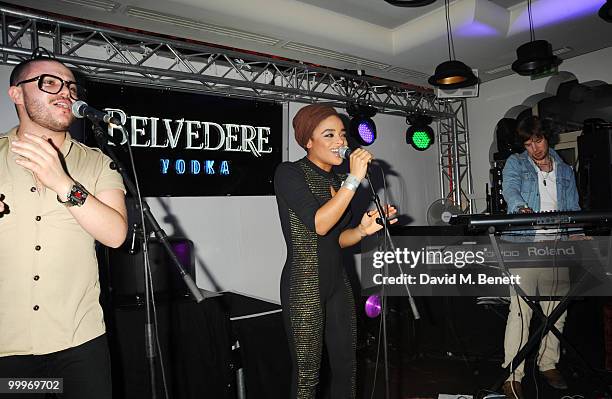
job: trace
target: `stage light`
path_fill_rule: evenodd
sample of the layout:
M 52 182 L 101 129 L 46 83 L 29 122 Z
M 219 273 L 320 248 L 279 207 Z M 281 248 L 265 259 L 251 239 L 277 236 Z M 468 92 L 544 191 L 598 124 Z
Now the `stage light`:
M 376 114 L 377 109 L 372 106 L 349 103 L 347 106 L 347 112 L 352 117 L 349 126 L 349 134 L 357 140 L 360 145 L 367 146 L 373 144 L 376 139 L 376 126 L 371 118 Z
M 531 6 L 531 0 L 527 1 L 530 30 L 530 42 L 524 44 L 518 47 L 516 51 L 517 55 L 517 60 L 512 63 L 512 70 L 522 76 L 529 76 L 539 74 L 547 71 L 560 65 L 562 61 L 559 57 L 555 56 L 552 51 L 552 46 L 547 40 L 535 40 L 535 34 L 534 30 Z
M 474 74 L 471 68 L 461 61 L 456 60 L 450 18 L 450 9 L 449 0 L 444 0 L 447 34 L 447 43 L 449 60 L 442 63 L 437 66 L 433 75 L 428 79 L 428 83 L 443 90 L 451 90 L 473 86 L 478 83 L 478 79 Z
M 373 121 L 369 118 L 356 117 L 351 120 L 350 125 L 350 134 L 358 140 L 360 144 L 366 146 L 371 145 L 375 141 L 376 137 L 376 127 Z
M 406 143 L 412 145 L 416 150 L 421 151 L 427 150 L 430 146 L 434 144 L 435 138 L 433 130 L 429 125 L 432 121 L 432 118 L 425 115 L 411 115 L 407 117 L 407 123 L 410 125 L 406 132 Z
M 371 318 L 375 318 L 380 315 L 382 310 L 381 299 L 379 295 L 370 295 L 366 301 L 365 306 L 365 312 L 367 316 Z

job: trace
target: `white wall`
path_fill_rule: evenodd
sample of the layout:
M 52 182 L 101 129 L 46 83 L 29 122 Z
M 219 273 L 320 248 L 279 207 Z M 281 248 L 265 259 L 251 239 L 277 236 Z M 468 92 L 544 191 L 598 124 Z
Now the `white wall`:
M 478 98 L 468 100 L 468 110 L 471 158 L 474 191 L 477 197 L 476 208 L 478 212 L 483 212 L 486 206 L 485 197 L 485 183 L 489 183 L 489 150 L 493 140 L 495 126 L 510 108 L 522 104 L 528 97 L 544 92 L 548 78 L 533 81 L 529 78 L 513 74 L 513 75 L 485 83 L 480 86 L 480 94 Z M 573 73 L 580 82 L 595 80 L 601 80 L 612 84 L 612 48 L 607 48 L 567 60 L 560 65 L 559 70 Z
M 154 215 L 169 235 L 173 235 L 173 227 L 165 221 L 168 211 L 174 215 L 187 237 L 194 241 L 199 261 L 196 267 L 196 282 L 199 287 L 213 291 L 216 284 L 221 290 L 233 290 L 274 301 L 279 301 L 279 283 L 281 270 L 285 260 L 285 247 L 278 217 L 275 198 L 271 196 L 255 197 L 197 197 L 149 198 L 148 202 Z M 377 158 L 389 165 L 394 176 L 389 176 L 387 182 L 390 192 L 391 202 L 397 206 L 401 213 L 414 219 L 414 224 L 426 224 L 425 213 L 429 204 L 439 196 L 437 156 L 435 148 L 425 152 L 417 152 L 405 143 L 406 124 L 404 118 L 386 115 L 378 115 L 374 117 L 378 129 L 378 140 L 369 148 Z M 6 95 L 0 95 L 0 131 L 7 130 L 18 123 L 12 104 Z M 290 103 L 286 131 L 290 131 L 288 155 L 289 160 L 297 160 L 306 154 L 294 141 L 290 122 L 302 104 Z M 12 67 L 0 65 L 0 82 L 7 82 Z

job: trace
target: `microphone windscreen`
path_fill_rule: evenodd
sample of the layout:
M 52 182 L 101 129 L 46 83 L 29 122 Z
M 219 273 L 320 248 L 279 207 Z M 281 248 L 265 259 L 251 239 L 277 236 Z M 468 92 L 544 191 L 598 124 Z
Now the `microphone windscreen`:
M 84 114 L 82 113 L 81 108 L 83 106 L 88 106 L 86 105 L 88 104 L 81 100 L 78 100 L 73 103 L 71 110 L 72 110 L 72 114 L 77 118 L 83 118 Z
M 343 146 L 339 148 L 338 151 L 339 156 L 343 159 L 348 159 L 351 153 L 351 149 L 347 146 Z

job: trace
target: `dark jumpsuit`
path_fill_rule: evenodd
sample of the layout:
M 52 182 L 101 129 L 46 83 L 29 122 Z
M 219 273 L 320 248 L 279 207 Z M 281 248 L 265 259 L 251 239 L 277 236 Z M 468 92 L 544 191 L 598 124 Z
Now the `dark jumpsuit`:
M 350 285 L 342 264 L 339 240 L 340 233 L 346 228 L 351 218 L 350 211 L 345 212 L 338 223 L 324 237 L 315 233 L 315 212 L 331 198 L 330 186 L 337 192 L 340 188 L 341 180 L 335 173 L 322 170 L 305 157 L 299 161 L 282 163 L 276 170 L 274 183 L 281 224 L 287 248 L 287 257 L 282 274 L 280 290 L 284 321 L 293 363 L 291 399 L 314 399 L 319 378 L 323 340 L 325 340 L 331 367 L 331 397 L 335 399 L 355 398 L 356 348 L 355 305 Z

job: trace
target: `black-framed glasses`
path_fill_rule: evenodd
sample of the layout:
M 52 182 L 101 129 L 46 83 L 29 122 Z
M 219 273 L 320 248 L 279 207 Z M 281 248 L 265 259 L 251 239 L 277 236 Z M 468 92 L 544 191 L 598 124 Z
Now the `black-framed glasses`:
M 81 89 L 79 85 L 74 81 L 65 81 L 59 77 L 53 75 L 47 74 L 41 74 L 41 75 L 25 80 L 18 82 L 15 86 L 31 82 L 38 81 L 38 88 L 42 91 L 51 94 L 58 94 L 63 88 L 65 84 L 68 89 L 70 98 L 74 100 L 78 100 Z

